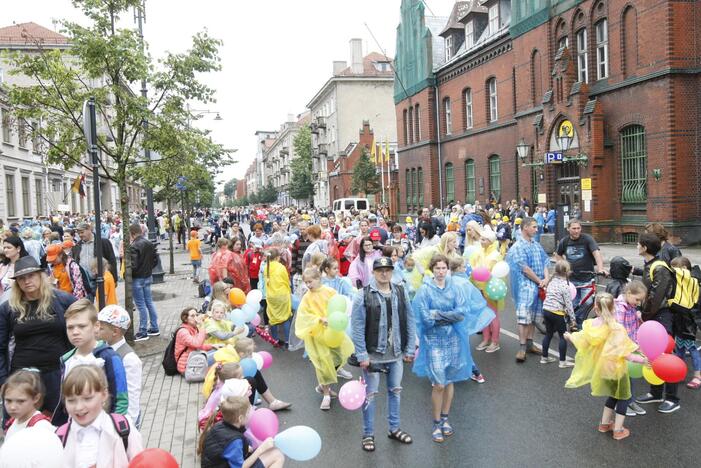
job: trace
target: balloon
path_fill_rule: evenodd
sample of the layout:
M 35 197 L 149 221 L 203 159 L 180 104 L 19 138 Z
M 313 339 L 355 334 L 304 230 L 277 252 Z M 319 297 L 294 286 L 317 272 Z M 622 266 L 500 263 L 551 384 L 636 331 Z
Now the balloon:
M 650 321 L 643 322 L 638 331 L 638 343 L 642 351 L 647 357 L 650 362 L 654 361 L 664 351 L 667 346 L 668 342 L 667 334 L 666 330 L 662 324 L 656 321 Z
M 165 450 L 158 448 L 149 448 L 142 451 L 131 460 L 128 466 L 130 468 L 149 468 L 153 467 L 174 468 L 178 468 L 179 466 L 175 457 Z
M 263 296 L 261 291 L 257 289 L 252 289 L 247 295 L 245 301 L 248 304 L 259 304 L 261 301 Z
M 641 363 L 631 362 L 633 361 L 628 361 L 628 366 L 629 374 L 631 378 L 635 378 L 637 379 L 643 377 L 643 366 Z
M 244 358 L 239 363 L 242 369 L 243 374 L 244 378 L 253 377 L 255 376 L 258 370 L 256 363 L 252 358 Z
M 348 324 L 349 320 L 348 316 L 345 312 L 335 311 L 329 315 L 328 320 L 328 324 L 331 329 L 338 331 L 344 331 Z
M 46 428 L 35 426 L 23 429 L 14 434 L 11 438 L 5 440 L 0 450 L 0 466 L 7 467 L 34 467 L 59 468 L 63 466 L 63 446 L 54 433 Z
M 263 359 L 263 369 L 267 369 L 268 368 L 272 365 L 273 359 L 272 355 L 269 352 L 265 351 L 261 351 L 258 353 Z
M 573 300 L 575 299 L 577 294 L 577 290 L 574 284 L 568 282 L 569 289 L 572 301 Z
M 348 316 L 349 318 L 352 314 L 352 304 L 353 300 L 349 297 L 345 296 L 342 296 L 345 298 L 346 302 L 346 310 L 345 308 L 346 313 Z
M 320 452 L 321 446 L 321 439 L 318 433 L 312 428 L 305 426 L 294 426 L 276 435 L 274 438 L 275 447 L 279 449 L 283 454 L 293 460 L 300 461 L 306 461 L 312 459 Z
M 259 370 L 259 371 L 263 368 L 264 362 L 263 357 L 258 353 L 254 352 L 251 357 L 253 359 L 256 364 L 257 370 Z
M 652 368 L 643 365 L 643 369 L 642 373 L 645 380 L 652 385 L 660 385 L 665 382 L 655 374 Z
M 493 277 L 499 278 L 503 278 L 507 276 L 510 272 L 510 268 L 507 262 L 503 261 L 499 261 L 493 266 L 491 273 Z
M 246 297 L 244 293 L 241 289 L 237 288 L 232 288 L 229 293 L 229 300 L 231 304 L 235 306 L 239 306 L 243 305 L 246 301 Z
M 260 316 L 256 313 L 254 317 L 250 322 L 252 326 L 256 327 L 260 324 L 261 320 Z
M 328 328 L 324 332 L 323 336 L 323 340 L 328 348 L 336 348 L 340 346 L 343 341 L 344 335 L 342 332 Z
M 345 313 L 347 309 L 347 305 L 346 300 L 344 296 L 339 294 L 335 294 L 329 301 L 327 307 L 328 315 L 330 315 L 336 311 L 344 312 Z
M 673 383 L 677 383 L 683 380 L 687 374 L 687 368 L 686 363 L 682 359 L 675 355 L 665 353 L 656 358 L 652 363 L 652 368 L 654 372 L 658 377 L 666 382 Z
M 249 420 L 248 428 L 249 428 L 251 432 L 257 439 L 262 441 L 270 437 L 274 437 L 278 433 L 279 423 L 277 415 L 271 410 L 267 408 L 259 408 L 254 411 Z
M 250 328 L 246 325 L 245 324 L 241 326 L 243 329 L 244 330 L 241 336 L 246 337 L 248 337 L 250 333 Z
M 260 308 L 258 304 L 254 305 L 250 304 L 247 303 L 242 306 L 241 311 L 243 312 L 244 316 L 246 322 L 249 322 L 253 320 L 259 309 Z
M 244 435 L 248 441 L 249 443 L 249 447 L 253 450 L 254 450 L 260 445 L 261 441 L 256 438 L 251 432 L 248 428 L 244 433 Z
M 664 352 L 668 354 L 674 353 L 673 352 L 676 345 L 675 340 L 672 336 L 668 335 L 668 341 L 667 346 Z
M 364 403 L 366 396 L 366 389 L 364 384 L 358 380 L 352 380 L 343 385 L 340 390 L 338 396 L 339 402 L 344 408 L 352 411 L 360 408 Z
M 485 282 L 489 280 L 491 276 L 490 270 L 485 267 L 478 267 L 472 270 L 472 278 L 476 281 L 481 282 Z
M 488 297 L 494 301 L 498 301 L 505 298 L 507 293 L 507 287 L 504 281 L 500 278 L 493 277 L 486 285 L 485 292 Z
M 295 295 L 293 295 L 291 296 L 292 300 L 292 308 L 293 310 L 297 310 L 301 301 L 299 297 Z
M 481 281 L 474 281 L 473 279 L 473 283 L 475 287 L 482 291 L 484 290 L 487 284 L 487 282 Z
M 233 309 L 229 315 L 229 319 L 236 327 L 243 326 L 246 322 L 245 318 L 246 320 L 245 314 L 241 309 Z

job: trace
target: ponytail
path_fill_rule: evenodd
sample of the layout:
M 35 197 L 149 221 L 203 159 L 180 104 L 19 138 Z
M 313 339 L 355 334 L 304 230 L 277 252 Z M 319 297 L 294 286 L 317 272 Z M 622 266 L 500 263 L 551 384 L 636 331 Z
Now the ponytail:
M 208 432 L 212 427 L 215 424 L 217 416 L 219 412 L 218 406 L 212 413 L 208 419 L 204 427 L 199 439 L 197 449 L 197 455 L 201 456 L 203 452 L 206 438 Z

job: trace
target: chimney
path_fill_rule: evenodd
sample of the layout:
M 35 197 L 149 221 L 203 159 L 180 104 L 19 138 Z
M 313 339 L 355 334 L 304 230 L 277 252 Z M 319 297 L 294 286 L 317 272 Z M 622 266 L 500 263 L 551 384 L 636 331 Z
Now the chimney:
M 362 39 L 355 38 L 350 40 L 351 62 L 351 70 L 353 74 L 362 74 L 364 70 L 363 64 L 362 45 Z
M 287 122 L 296 122 L 296 120 L 294 114 L 290 113 L 288 113 L 287 118 Z
M 342 71 L 347 68 L 347 62 L 343 61 L 334 61 L 333 64 L 333 76 L 337 75 Z

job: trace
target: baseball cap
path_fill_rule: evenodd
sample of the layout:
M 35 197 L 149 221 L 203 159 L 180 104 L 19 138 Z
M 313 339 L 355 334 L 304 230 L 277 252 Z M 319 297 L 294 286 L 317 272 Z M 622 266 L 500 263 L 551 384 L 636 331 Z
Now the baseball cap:
M 507 222 L 511 219 L 507 216 L 503 216 L 502 219 L 503 222 Z
M 377 220 L 377 216 L 375 214 L 371 213 L 368 217 L 368 220 L 372 221 L 376 221 Z
M 75 245 L 75 243 L 74 242 L 70 240 L 66 240 L 61 244 L 63 249 L 72 249 Z
M 131 320 L 127 311 L 123 307 L 113 304 L 105 306 L 98 314 L 98 321 L 107 323 L 121 329 L 126 330 L 130 327 Z
M 387 257 L 378 257 L 380 258 L 375 259 L 373 263 L 373 270 L 375 270 L 383 268 L 387 268 L 394 269 L 393 263 L 391 259 Z
M 521 219 L 520 217 L 515 219 L 515 223 L 516 225 L 520 225 L 522 222 L 522 217 Z
M 64 248 L 62 244 L 52 244 L 47 247 L 46 254 L 46 261 L 50 263 L 54 262 L 59 254 L 63 251 Z
M 380 230 L 375 229 L 370 232 L 369 236 L 372 241 L 380 241 L 381 239 L 381 235 L 379 231 Z

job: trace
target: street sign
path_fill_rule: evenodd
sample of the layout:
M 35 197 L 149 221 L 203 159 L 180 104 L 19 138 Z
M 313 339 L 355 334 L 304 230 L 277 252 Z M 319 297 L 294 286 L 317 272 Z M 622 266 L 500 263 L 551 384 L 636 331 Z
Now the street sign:
M 592 188 L 592 182 L 591 178 L 585 178 L 581 179 L 581 189 L 584 190 L 591 190 Z
M 559 163 L 563 162 L 563 153 L 561 152 L 547 152 L 545 156 L 545 162 L 546 164 L 555 163 Z

